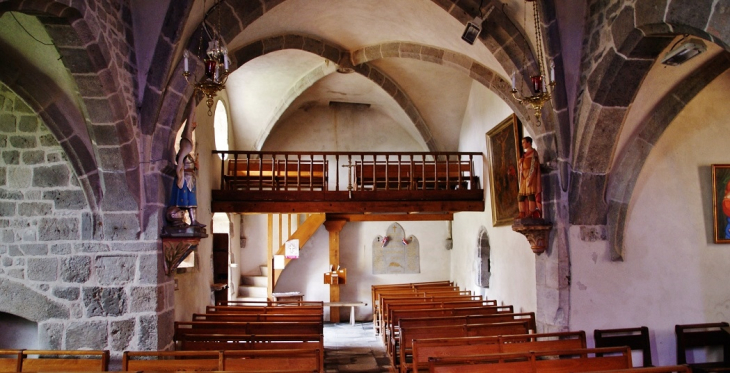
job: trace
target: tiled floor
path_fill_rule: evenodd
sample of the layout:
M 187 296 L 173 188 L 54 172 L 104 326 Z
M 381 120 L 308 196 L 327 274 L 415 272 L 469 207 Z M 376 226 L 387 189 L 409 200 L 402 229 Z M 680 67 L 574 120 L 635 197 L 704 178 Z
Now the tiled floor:
M 327 323 L 324 327 L 325 361 L 325 373 L 361 372 L 371 373 L 389 372 L 389 361 L 382 343 L 380 339 L 374 335 L 372 322 L 368 323 L 356 323 L 353 327 L 348 323 L 341 323 L 335 324 Z

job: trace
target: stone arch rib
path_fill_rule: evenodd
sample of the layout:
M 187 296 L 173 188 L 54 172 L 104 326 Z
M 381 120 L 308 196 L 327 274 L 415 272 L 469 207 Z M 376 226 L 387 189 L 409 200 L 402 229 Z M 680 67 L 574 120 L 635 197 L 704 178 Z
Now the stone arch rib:
M 17 11 L 34 15 L 44 24 L 71 75 L 76 82 L 83 104 L 82 113 L 72 113 L 74 105 L 53 105 L 46 107 L 42 104 L 49 99 L 48 93 L 34 89 L 22 79 L 8 86 L 17 88 L 20 95 L 30 103 L 36 102 L 36 109 L 42 117 L 55 119 L 72 117 L 79 123 L 89 123 L 85 128 L 73 127 L 74 122 L 54 123 L 51 119 L 47 123 L 55 135 L 63 134 L 59 142 L 69 141 L 70 145 L 64 146 L 75 170 L 83 170 L 79 178 L 99 179 L 87 191 L 90 205 L 101 210 L 125 211 L 136 211 L 140 198 L 139 156 L 135 136 L 136 115 L 132 96 L 124 94 L 123 87 L 134 85 L 131 78 L 135 71 L 129 63 L 126 51 L 113 49 L 108 46 L 126 44 L 125 35 L 131 32 L 131 26 L 121 22 L 113 33 L 100 25 L 112 26 L 106 22 L 107 17 L 123 20 L 130 18 L 129 7 L 121 2 L 118 6 L 89 8 L 86 2 L 75 2 L 73 7 L 58 1 L 30 2 L 10 1 L 0 3 L 0 12 Z M 89 149 L 86 153 L 74 155 L 84 148 Z M 127 189 L 119 188 L 120 182 L 127 185 Z M 73 102 L 73 98 L 64 98 Z
M 582 62 L 584 74 L 581 79 L 586 87 L 579 97 L 577 103 L 576 128 L 573 147 L 573 168 L 570 186 L 570 195 L 581 195 L 582 199 L 570 201 L 570 222 L 576 225 L 609 225 L 611 252 L 613 260 L 621 260 L 623 253 L 623 230 L 626 212 L 633 188 L 629 175 L 638 175 L 651 147 L 640 147 L 641 141 L 647 144 L 646 139 L 631 139 L 627 155 L 614 154 L 623 121 L 642 81 L 661 51 L 679 34 L 685 33 L 710 40 L 726 48 L 730 35 L 730 30 L 721 26 L 726 18 L 715 3 L 689 8 L 674 2 L 666 6 L 659 6 L 651 2 L 639 2 L 618 7 L 594 1 L 589 6 L 590 11 L 588 24 L 594 27 L 586 30 L 586 48 Z M 666 107 L 659 106 L 658 113 L 641 125 L 661 133 L 677 114 L 668 115 Z M 696 75 L 692 81 L 703 86 L 690 88 L 698 93 L 709 81 Z M 666 100 L 686 95 L 675 92 Z M 647 123 L 655 121 L 667 121 L 660 125 Z M 663 101 L 662 105 L 670 105 L 672 101 Z M 645 155 L 636 155 L 642 148 Z M 600 19 L 607 20 L 608 24 L 602 23 Z M 612 163 L 617 166 L 611 170 Z
M 721 74 L 730 68 L 730 57 L 725 54 L 720 54 L 703 65 L 665 96 L 657 105 L 657 109 L 638 126 L 636 135 L 629 143 L 617 160 L 615 168 L 609 173 L 607 183 L 607 198 L 608 206 L 607 219 L 609 243 L 612 250 L 612 258 L 618 260 L 623 257 L 624 247 L 624 227 L 631 196 L 640 173 L 652 149 L 663 133 L 674 119 L 695 96 L 707 85 Z

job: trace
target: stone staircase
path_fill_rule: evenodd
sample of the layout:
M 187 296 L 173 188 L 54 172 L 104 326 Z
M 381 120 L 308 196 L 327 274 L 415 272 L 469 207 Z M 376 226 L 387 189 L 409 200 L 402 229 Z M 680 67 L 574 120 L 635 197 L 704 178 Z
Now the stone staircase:
M 261 273 L 255 274 L 242 275 L 240 281 L 237 300 L 252 301 L 267 301 L 267 295 L 268 268 L 265 264 L 258 267 L 260 272 Z

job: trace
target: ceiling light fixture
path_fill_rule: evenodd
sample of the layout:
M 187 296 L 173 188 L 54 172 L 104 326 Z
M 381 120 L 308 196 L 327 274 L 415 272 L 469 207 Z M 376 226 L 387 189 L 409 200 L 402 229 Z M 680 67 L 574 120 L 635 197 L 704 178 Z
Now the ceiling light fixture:
M 554 62 L 550 61 L 550 70 L 549 79 L 548 81 L 544 67 L 543 44 L 543 36 L 542 36 L 538 0 L 524 0 L 527 2 L 532 2 L 535 30 L 535 44 L 537 64 L 538 70 L 536 75 L 530 75 L 532 95 L 526 96 L 516 89 L 516 72 L 513 72 L 511 78 L 512 95 L 519 103 L 530 107 L 534 110 L 537 121 L 537 126 L 540 126 L 541 111 L 544 104 L 552 98 L 552 91 L 556 85 L 555 78 Z M 525 53 L 525 60 L 522 68 L 527 67 L 526 57 Z M 525 12 L 525 27 L 526 25 L 526 10 Z M 528 45 L 525 52 L 529 49 Z
M 706 45 L 701 40 L 693 39 L 682 44 L 678 47 L 674 48 L 665 55 L 661 62 L 662 64 L 670 66 L 678 66 L 706 51 Z M 684 39 L 680 39 L 681 42 Z
M 208 115 L 212 117 L 212 107 L 217 93 L 226 87 L 225 86 L 229 72 L 230 60 L 228 56 L 228 52 L 220 32 L 220 1 L 217 1 L 204 16 L 198 49 L 198 58 L 202 58 L 204 65 L 204 72 L 199 81 L 196 75 L 190 72 L 189 65 L 189 53 L 187 49 L 184 52 L 184 70 L 183 75 L 188 83 L 192 85 L 196 91 L 202 92 L 206 97 L 206 104 L 208 107 Z M 212 33 L 206 25 L 207 18 L 209 14 L 215 8 L 217 12 L 217 26 Z M 204 55 L 200 55 L 203 42 L 203 35 L 206 35 L 208 39 L 208 47 Z M 203 2 L 203 9 L 205 12 L 205 0 Z

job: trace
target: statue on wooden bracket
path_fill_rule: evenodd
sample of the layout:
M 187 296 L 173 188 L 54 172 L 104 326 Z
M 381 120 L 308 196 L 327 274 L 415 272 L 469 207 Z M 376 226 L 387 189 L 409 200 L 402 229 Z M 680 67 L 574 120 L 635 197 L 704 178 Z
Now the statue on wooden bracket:
M 542 214 L 542 196 L 540 163 L 538 153 L 534 147 L 532 138 L 525 136 L 521 141 L 524 153 L 520 158 L 518 162 L 519 191 L 518 196 L 518 202 L 519 216 L 513 221 L 512 230 L 523 234 L 527 238 L 532 250 L 535 254 L 539 255 L 547 249 L 549 238 L 549 233 L 553 226 L 544 220 Z
M 176 165 L 175 176 L 165 216 L 168 224 L 163 230 L 163 236 L 184 237 L 206 237 L 205 226 L 197 221 L 197 204 L 196 189 L 198 165 L 193 153 L 194 148 L 193 133 L 197 125 L 195 114 L 197 99 L 193 97 L 189 105 L 187 118 L 179 144 L 179 148 L 175 160 Z
M 372 241 L 373 264 L 373 274 L 411 274 L 420 273 L 420 249 L 418 239 L 412 235 L 407 237 L 403 228 L 397 223 L 393 223 L 388 228 L 384 236 L 378 236 Z

